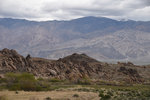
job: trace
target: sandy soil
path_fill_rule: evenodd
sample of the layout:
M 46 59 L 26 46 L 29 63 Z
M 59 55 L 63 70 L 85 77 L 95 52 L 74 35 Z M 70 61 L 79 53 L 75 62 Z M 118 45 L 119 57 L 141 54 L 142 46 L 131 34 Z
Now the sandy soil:
M 57 91 L 41 92 L 32 92 L 18 91 L 18 93 L 17 95 L 15 91 L 0 91 L 0 95 L 6 96 L 8 99 L 9 100 L 45 100 L 45 98 L 49 97 L 53 99 L 51 100 L 99 100 L 98 93 L 89 92 L 85 92 L 71 91 L 67 90 L 69 91 Z M 80 96 L 78 97 L 73 97 L 74 94 L 78 94 Z

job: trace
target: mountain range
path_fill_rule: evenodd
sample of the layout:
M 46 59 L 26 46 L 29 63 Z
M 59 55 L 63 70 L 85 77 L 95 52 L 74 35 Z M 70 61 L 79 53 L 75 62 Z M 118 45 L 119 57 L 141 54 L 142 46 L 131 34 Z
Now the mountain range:
M 40 21 L 42 22 L 34 21 L 30 21 L 22 19 L 0 18 L 0 49 L 6 48 L 15 49 L 20 53 L 25 56 L 28 54 L 30 54 L 35 57 L 41 57 L 53 59 L 58 59 L 76 52 L 79 53 L 84 53 L 100 61 L 112 62 L 121 61 L 131 61 L 137 64 L 149 64 L 150 60 L 149 61 L 150 55 L 150 21 L 133 21 L 135 20 L 120 21 L 108 18 L 102 17 L 93 17 L 86 17 L 65 21 L 59 21 L 55 20 L 51 21 Z

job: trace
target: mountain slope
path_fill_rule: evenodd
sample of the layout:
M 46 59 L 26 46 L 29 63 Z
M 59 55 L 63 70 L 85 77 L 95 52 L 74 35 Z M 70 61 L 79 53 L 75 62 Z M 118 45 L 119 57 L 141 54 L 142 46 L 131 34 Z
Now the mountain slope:
M 86 53 L 95 58 L 99 60 L 109 61 L 109 60 L 113 61 L 118 60 L 134 60 L 136 63 L 136 60 L 141 59 L 141 62 L 146 60 L 145 58 L 150 58 L 150 46 L 149 42 L 150 34 L 149 36 L 150 30 L 150 22 L 134 21 L 131 20 L 127 21 L 119 21 L 107 18 L 101 17 L 100 18 L 96 17 L 84 17 L 82 18 L 76 19 L 68 21 L 47 21 L 41 22 L 29 21 L 20 19 L 0 18 L 0 49 L 7 48 L 14 49 L 18 50 L 20 54 L 27 55 L 28 53 L 34 56 L 44 57 L 51 58 L 58 58 L 66 56 L 75 52 L 82 53 Z

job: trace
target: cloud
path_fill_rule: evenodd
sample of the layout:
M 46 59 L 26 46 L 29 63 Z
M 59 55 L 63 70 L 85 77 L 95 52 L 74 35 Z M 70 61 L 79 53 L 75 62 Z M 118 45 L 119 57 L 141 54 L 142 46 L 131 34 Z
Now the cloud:
M 102 16 L 106 16 L 112 18 L 120 19 L 124 18 L 136 20 L 150 20 L 149 16 L 150 8 L 150 1 L 148 0 L 1 0 L 0 3 L 0 16 L 3 17 L 22 18 L 33 20 L 51 20 L 55 19 L 56 20 L 63 20 L 70 19 L 87 16 L 98 16 L 98 17 Z
M 145 20 L 146 22 L 146 20 L 150 21 L 150 6 L 145 7 L 140 9 L 136 9 L 132 12 L 128 14 L 128 17 L 131 19 L 141 20 Z

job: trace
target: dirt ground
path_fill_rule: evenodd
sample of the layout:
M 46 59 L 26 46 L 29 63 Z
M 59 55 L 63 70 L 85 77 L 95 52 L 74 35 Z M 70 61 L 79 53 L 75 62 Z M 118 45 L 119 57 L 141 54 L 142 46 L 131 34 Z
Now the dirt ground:
M 18 91 L 18 95 L 15 91 L 0 91 L 0 95 L 6 96 L 8 100 L 46 100 L 45 98 L 49 97 L 53 100 L 99 100 L 98 93 L 88 92 L 81 92 L 68 90 L 66 91 L 57 91 L 41 92 L 32 92 Z M 74 96 L 75 95 L 77 96 Z

